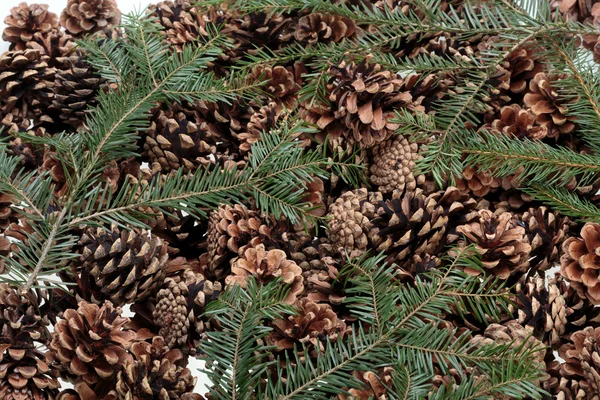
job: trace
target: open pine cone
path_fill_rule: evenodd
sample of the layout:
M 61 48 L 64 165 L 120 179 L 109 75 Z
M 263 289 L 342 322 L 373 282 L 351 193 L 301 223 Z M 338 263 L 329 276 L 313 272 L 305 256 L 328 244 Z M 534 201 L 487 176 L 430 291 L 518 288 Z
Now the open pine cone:
M 519 139 L 528 138 L 534 140 L 544 139 L 548 133 L 548 129 L 547 125 L 538 125 L 536 122 L 536 115 L 531 112 L 531 110 L 522 108 L 517 104 L 512 104 L 501 108 L 499 118 L 484 126 L 484 128 L 489 128 L 493 131 L 508 135 Z
M 31 41 L 36 33 L 46 34 L 52 30 L 59 28 L 58 15 L 48 11 L 48 5 L 42 4 L 33 4 L 29 5 L 24 1 L 17 6 L 10 9 L 10 15 L 5 18 L 4 23 L 7 25 L 2 34 L 2 39 L 11 43 L 10 50 L 25 50 L 27 42 Z
M 10 345 L 1 344 L 0 347 L 0 398 L 4 400 L 53 400 L 58 393 L 58 389 L 60 385 L 57 379 L 55 371 L 48 364 L 46 358 L 40 351 L 33 349 L 18 349 L 10 348 Z
M 564 253 L 560 258 L 562 276 L 566 279 L 582 298 L 586 298 L 596 305 L 600 304 L 600 263 L 598 256 L 600 253 L 600 225 L 595 223 L 587 223 L 582 228 L 580 233 L 581 237 L 571 237 L 564 241 L 562 247 Z
M 587 327 L 572 334 L 569 341 L 560 347 L 559 354 L 565 361 L 561 366 L 561 389 L 563 389 L 563 393 L 573 392 L 572 389 L 577 388 L 576 393 L 581 394 L 582 391 L 583 397 L 578 396 L 575 398 L 588 399 L 594 399 L 594 397 L 588 397 L 587 394 L 595 394 L 596 398 L 600 392 L 600 328 Z
M 349 18 L 337 15 L 316 13 L 312 13 L 300 18 L 294 35 L 297 41 L 310 44 L 319 43 L 327 44 L 340 42 L 343 39 L 349 39 L 356 36 L 359 29 L 354 21 Z
M 524 224 L 526 231 L 526 235 L 531 246 L 531 253 L 530 266 L 540 271 L 545 271 L 555 265 L 559 260 L 559 255 L 562 244 L 565 240 L 569 231 L 569 220 L 564 217 L 558 217 L 556 213 L 550 211 L 547 207 L 542 206 L 537 208 L 531 208 L 527 211 L 519 218 Z
M 100 31 L 107 31 L 120 23 L 121 15 L 115 0 L 69 0 L 60 17 L 60 24 L 72 35 L 77 38 Z

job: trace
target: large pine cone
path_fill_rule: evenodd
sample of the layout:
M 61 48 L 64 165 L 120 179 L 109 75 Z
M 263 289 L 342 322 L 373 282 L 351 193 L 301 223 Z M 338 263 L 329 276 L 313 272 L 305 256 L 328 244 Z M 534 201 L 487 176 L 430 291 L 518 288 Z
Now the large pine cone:
M 588 223 L 583 226 L 580 233 L 581 237 L 571 237 L 564 241 L 562 246 L 564 253 L 560 258 L 562 276 L 566 279 L 582 298 L 586 298 L 596 305 L 600 305 L 600 263 L 598 256 L 600 249 L 600 225 L 595 223 Z
M 297 41 L 310 44 L 321 43 L 326 44 L 339 42 L 343 39 L 349 39 L 354 37 L 358 34 L 359 29 L 353 20 L 349 18 L 337 15 L 316 13 L 312 13 L 300 18 L 294 35 Z
M 166 266 L 168 258 L 166 242 L 153 235 L 148 236 L 148 232 L 144 231 L 138 233 L 121 229 L 114 223 L 109 232 L 102 228 L 92 228 L 83 234 L 79 242 L 83 247 L 81 258 L 83 269 L 95 278 L 95 283 L 100 289 L 101 293 L 117 305 L 121 305 L 142 300 L 153 294 L 162 283 L 166 273 Z
M 124 363 L 130 356 L 127 352 L 136 336 L 135 332 L 122 329 L 129 319 L 120 316 L 121 312 L 120 306 L 115 308 L 108 300 L 102 307 L 81 300 L 78 309 L 67 309 L 62 320 L 56 323 L 52 341 L 49 345 L 49 356 L 69 379 L 81 379 L 91 385 L 103 379 L 108 379 L 116 375 Z
M 39 32 L 34 34 L 33 39 L 27 43 L 27 48 L 38 50 L 43 55 L 50 56 L 49 65 L 58 69 L 65 69 L 70 66 L 63 62 L 63 58 L 69 56 L 75 45 L 72 36 L 68 34 L 64 31 L 59 29 L 54 29 L 47 33 L 43 33 Z
M 390 193 L 396 190 L 401 192 L 405 190 L 410 191 L 414 191 L 418 185 L 425 181 L 425 175 L 419 175 L 415 176 L 413 173 L 416 163 L 421 157 L 418 152 L 418 144 L 414 143 L 409 143 L 407 139 L 400 136 L 395 136 L 376 146 L 372 150 L 372 158 L 369 170 L 371 183 L 378 186 L 379 191 L 383 193 Z
M 115 0 L 69 0 L 60 17 L 60 23 L 69 33 L 75 37 L 79 37 L 100 31 L 107 31 L 120 23 L 121 15 Z
M 170 351 L 163 338 L 155 335 L 151 343 L 144 341 L 134 343 L 131 347 L 132 358 L 126 360 L 123 367 L 123 371 L 119 372 L 116 387 L 119 398 L 130 400 L 165 400 L 170 399 L 199 400 L 203 397 L 192 393 L 197 379 L 192 374 L 190 370 L 184 367 L 187 363 L 182 352 L 176 349 Z
M 4 400 L 53 400 L 58 393 L 58 389 L 60 385 L 56 377 L 56 373 L 48 364 L 44 354 L 34 349 L 15 349 L 8 347 L 11 345 L 0 345 L 0 398 Z
M 508 212 L 504 212 L 499 215 L 494 215 L 490 210 L 484 209 L 479 211 L 479 220 L 469 224 L 458 226 L 457 231 L 465 235 L 466 244 L 476 244 L 476 250 L 481 256 L 483 268 L 502 279 L 507 279 L 517 273 L 525 272 L 529 265 L 531 247 L 527 240 L 525 229 L 519 225 L 512 214 Z M 478 275 L 480 271 L 470 269 L 466 272 Z
M 27 42 L 31 41 L 35 33 L 47 34 L 53 29 L 59 28 L 58 15 L 48 11 L 48 5 L 40 4 L 33 4 L 29 5 L 23 1 L 18 6 L 11 8 L 10 15 L 5 18 L 4 22 L 7 26 L 2 33 L 2 39 L 11 43 L 10 50 L 25 50 Z
M 582 391 L 586 394 L 585 397 L 576 397 L 583 399 L 597 399 L 600 392 L 600 328 L 587 327 L 572 334 L 569 341 L 560 347 L 559 354 L 565 361 L 561 368 L 561 374 L 565 381 L 572 381 L 569 385 L 578 387 L 578 392 Z M 567 387 L 567 382 L 560 386 Z M 595 396 L 587 397 L 595 393 Z
M 23 51 L 12 51 L 4 53 L 0 58 L 0 117 L 4 125 L 8 125 L 11 130 L 27 129 L 30 124 L 29 118 L 33 118 L 37 121 L 44 120 L 46 110 L 53 98 L 53 89 L 56 69 L 48 66 L 49 57 L 41 54 L 39 50 L 27 49 Z

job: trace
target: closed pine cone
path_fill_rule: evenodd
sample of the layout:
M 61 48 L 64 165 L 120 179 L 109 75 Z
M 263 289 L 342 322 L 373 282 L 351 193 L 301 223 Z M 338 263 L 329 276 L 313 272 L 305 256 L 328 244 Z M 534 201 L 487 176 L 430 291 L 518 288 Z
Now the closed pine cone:
M 581 230 L 580 237 L 571 237 L 564 241 L 562 247 L 564 253 L 560 259 L 562 275 L 578 293 L 580 297 L 589 299 L 592 303 L 596 305 L 600 304 L 600 279 L 599 268 L 600 262 L 598 256 L 600 253 L 600 225 L 595 223 L 586 223 Z
M 161 239 L 153 235 L 149 236 L 147 231 L 138 232 L 121 229 L 114 223 L 110 231 L 100 228 L 87 230 L 82 236 L 79 243 L 84 246 L 81 257 L 83 268 L 89 272 L 95 279 L 95 283 L 100 289 L 102 294 L 108 298 L 116 305 L 121 305 L 143 300 L 154 293 L 162 283 L 166 273 L 166 264 L 168 259 L 167 246 Z
M 529 258 L 531 247 L 527 240 L 525 229 L 519 225 L 512 214 L 508 212 L 504 212 L 499 215 L 494 215 L 490 210 L 484 209 L 479 211 L 479 220 L 469 224 L 458 226 L 457 232 L 464 234 L 467 244 L 476 244 L 476 251 L 481 255 L 483 268 L 501 279 L 507 279 L 517 273 L 525 272 L 529 265 Z M 480 271 L 468 269 L 467 272 L 478 276 Z
M 120 23 L 121 15 L 115 0 L 69 0 L 60 17 L 60 23 L 69 33 L 75 37 L 79 37 L 100 31 L 107 31 Z
M 600 328 L 587 327 L 582 330 L 575 332 L 570 336 L 569 341 L 561 346 L 559 350 L 559 354 L 566 362 L 561 365 L 561 388 L 566 388 L 572 386 L 578 387 L 576 393 L 583 391 L 585 397 L 577 397 L 577 399 L 597 399 L 600 393 Z M 572 387 L 570 392 L 574 392 Z
M 491 192 L 495 192 L 502 184 L 501 179 L 494 177 L 492 173 L 488 171 L 479 171 L 473 167 L 468 166 L 463 169 L 462 177 L 455 177 L 456 186 L 462 193 L 467 194 L 471 193 L 476 196 L 482 197 Z
M 568 234 L 569 230 L 569 222 L 568 218 L 558 216 L 546 207 L 541 206 L 536 208 L 531 208 L 522 215 L 519 219 L 523 222 L 531 249 L 530 255 L 532 258 L 530 261 L 530 266 L 544 272 L 555 265 L 559 260 L 560 249 Z
M 153 317 L 154 323 L 159 329 L 159 335 L 163 336 L 167 346 L 171 348 L 185 344 L 188 338 L 189 326 L 187 303 L 188 288 L 184 282 L 168 278 L 164 281 L 163 288 L 156 294 L 156 305 L 152 313 Z
M 534 140 L 539 140 L 545 138 L 548 132 L 547 125 L 538 125 L 536 122 L 536 116 L 528 109 L 523 109 L 517 104 L 512 104 L 501 108 L 500 113 L 500 118 L 496 119 L 489 124 L 485 125 L 484 128 L 489 128 L 494 131 L 520 139 L 527 138 Z
M 293 303 L 304 288 L 303 282 L 302 269 L 294 261 L 287 259 L 287 255 L 283 250 L 277 249 L 266 250 L 264 244 L 259 244 L 254 247 L 249 247 L 242 255 L 231 261 L 231 274 L 225 280 L 226 285 L 232 285 L 236 284 L 244 288 L 247 286 L 248 279 L 253 275 L 259 282 L 266 283 L 276 278 L 281 278 L 282 282 L 291 286 L 290 292 L 285 302 Z
M 297 41 L 310 44 L 321 43 L 326 44 L 333 43 L 337 43 L 344 39 L 354 38 L 357 34 L 359 29 L 353 20 L 349 18 L 337 15 L 317 13 L 312 13 L 300 18 L 294 35 Z
M 379 191 L 383 193 L 390 193 L 395 190 L 404 191 L 414 191 L 418 185 L 423 183 L 425 179 L 425 175 L 419 175 L 415 176 L 413 172 L 416 163 L 421 157 L 418 152 L 418 144 L 414 143 L 409 143 L 407 139 L 400 136 L 395 136 L 376 146 L 372 150 L 372 161 L 369 169 L 371 183 L 378 186 Z
M 53 29 L 59 28 L 58 15 L 48 11 L 48 5 L 42 4 L 33 4 L 29 5 L 24 1 L 17 6 L 10 9 L 10 15 L 5 18 L 4 23 L 7 25 L 2 34 L 2 39 L 11 43 L 10 50 L 24 50 L 26 46 L 27 42 L 31 41 L 35 33 L 40 33 L 44 34 L 49 32 Z
M 0 345 L 0 398 L 4 400 L 53 400 L 58 393 L 58 389 L 60 385 L 56 377 L 55 371 L 49 366 L 46 358 L 43 353 L 32 348 L 28 349 L 12 349 L 7 343 Z
M 64 313 L 64 317 L 56 323 L 52 341 L 49 345 L 49 355 L 57 367 L 63 371 L 69 379 L 81 379 L 90 385 L 102 380 L 114 377 L 121 368 L 123 364 L 130 356 L 127 352 L 136 336 L 135 332 L 122 329 L 129 319 L 120 316 L 121 312 L 120 306 L 115 308 L 108 300 L 102 307 L 81 300 L 77 309 L 67 309 Z
M 185 367 L 187 361 L 181 351 L 177 349 L 170 350 L 161 336 L 154 336 L 151 343 L 144 341 L 140 341 L 133 344 L 130 351 L 133 357 L 126 360 L 122 370 L 118 375 L 116 390 L 120 399 L 135 400 L 160 400 L 175 399 L 200 400 L 202 396 L 192 393 L 197 380 L 189 369 Z
M 388 139 L 399 126 L 392 122 L 395 110 L 402 108 L 409 110 L 414 110 L 412 95 L 404 86 L 404 81 L 390 71 L 384 70 L 377 64 L 369 64 L 366 59 L 359 64 L 342 62 L 338 67 L 331 67 L 329 71 L 331 76 L 327 89 L 330 106 L 318 105 L 307 105 L 301 111 L 305 119 L 317 125 L 321 131 L 317 136 L 318 140 L 323 141 L 327 135 L 331 145 L 344 147 L 351 146 L 357 143 L 366 148 L 371 147 Z
M 532 112 L 536 115 L 536 121 L 539 125 L 546 126 L 548 130 L 548 137 L 555 138 L 561 134 L 570 134 L 575 129 L 574 116 L 567 116 L 568 108 L 568 102 L 558 94 L 556 90 L 552 87 L 552 81 L 561 79 L 561 76 L 549 76 L 540 71 L 530 82 L 529 87 L 530 92 L 524 96 L 524 103 L 526 107 L 531 108 Z

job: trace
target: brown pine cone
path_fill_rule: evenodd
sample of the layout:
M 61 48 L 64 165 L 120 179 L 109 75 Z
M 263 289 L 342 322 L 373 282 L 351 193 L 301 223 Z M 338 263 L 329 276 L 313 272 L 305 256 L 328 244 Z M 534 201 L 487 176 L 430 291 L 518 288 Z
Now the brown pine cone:
M 551 138 L 556 138 L 561 134 L 571 134 L 575 128 L 574 116 L 567 116 L 568 108 L 568 101 L 560 96 L 552 86 L 552 82 L 562 79 L 562 76 L 549 76 L 540 71 L 531 81 L 529 85 L 530 92 L 524 96 L 524 105 L 529 108 L 536 116 L 536 121 L 539 125 L 547 127 L 548 131 L 547 136 Z
M 561 386 L 565 386 L 569 385 L 569 381 L 574 381 L 578 384 L 570 383 L 570 393 L 584 391 L 586 397 L 576 397 L 583 399 L 597 399 L 600 392 L 600 355 L 599 351 L 600 337 L 600 328 L 587 327 L 582 330 L 575 332 L 570 336 L 569 341 L 561 346 L 559 350 L 559 355 L 566 361 L 561 366 L 561 374 L 564 379 Z M 595 394 L 596 397 L 588 397 L 588 394 Z M 573 386 L 578 386 L 578 390 L 575 392 Z
M 456 185 L 457 189 L 462 193 L 467 194 L 472 194 L 478 197 L 482 197 L 491 192 L 495 192 L 502 184 L 501 179 L 494 177 L 492 173 L 488 171 L 479 171 L 473 167 L 465 167 L 462 174 L 462 177 L 455 177 Z
M 265 82 L 263 89 L 267 94 L 277 102 L 279 108 L 285 108 L 289 109 L 293 108 L 296 102 L 298 93 L 301 87 L 296 81 L 294 72 L 292 68 L 286 68 L 282 66 L 258 66 L 253 69 L 249 77 L 252 82 L 263 81 Z
M 540 54 L 540 50 L 533 45 L 525 45 L 514 51 L 507 57 L 504 65 L 510 72 L 510 86 L 509 90 L 513 93 L 521 93 L 525 92 L 530 81 L 534 78 L 536 74 L 543 71 L 543 65 L 538 54 Z
M 586 223 L 582 228 L 580 233 L 581 237 L 570 237 L 562 243 L 562 248 L 564 253 L 561 257 L 560 261 L 561 265 L 561 274 L 577 292 L 581 298 L 586 298 L 596 305 L 600 304 L 600 283 L 599 264 L 597 254 L 600 247 L 600 225 L 595 223 Z
M 384 400 L 388 398 L 387 395 L 387 391 L 393 388 L 393 367 L 385 367 L 377 374 L 371 371 L 353 371 L 352 376 L 362 383 L 362 388 L 358 389 L 353 388 L 348 390 L 348 394 L 340 394 L 335 398 L 338 400 L 361 400 L 380 399 Z
M 250 247 L 241 255 L 231 261 L 231 274 L 225 280 L 226 285 L 232 285 L 236 284 L 245 289 L 250 276 L 254 276 L 259 282 L 266 283 L 278 277 L 281 278 L 282 282 L 292 286 L 285 302 L 294 303 L 297 297 L 304 290 L 302 270 L 294 261 L 287 259 L 287 255 L 283 250 L 277 249 L 266 250 L 264 244 L 259 244 L 254 247 Z
M 424 183 L 425 179 L 425 175 L 419 175 L 415 176 L 413 172 L 416 163 L 421 157 L 418 152 L 418 143 L 409 143 L 407 139 L 400 136 L 395 136 L 372 148 L 372 157 L 369 170 L 371 183 L 378 186 L 379 191 L 383 193 L 390 193 L 396 190 L 401 192 L 405 190 L 410 191 L 414 191 L 418 185 Z
M 324 14 L 320 13 L 312 13 L 300 18 L 294 35 L 297 41 L 306 44 L 324 43 L 322 44 L 337 43 L 344 39 L 350 39 L 356 37 L 359 29 L 353 20 L 349 18 L 337 15 Z
M 553 12 L 557 10 L 562 14 L 564 19 L 571 21 L 578 21 L 582 23 L 589 23 L 596 22 L 600 16 L 600 6 L 595 1 L 591 0 L 576 1 L 574 0 L 551 0 L 551 7 Z
M 565 330 L 565 337 L 567 337 L 574 332 L 575 332 L 589 326 L 595 328 L 600 327 L 600 308 L 595 306 L 586 298 L 581 298 L 573 287 L 567 283 L 560 273 L 556 273 L 554 278 L 561 294 L 564 298 L 567 309 L 567 322 Z
M 59 28 L 58 15 L 48 11 L 48 5 L 42 4 L 33 4 L 29 5 L 24 1 L 17 6 L 10 9 L 10 15 L 5 18 L 4 23 L 7 25 L 2 34 L 2 39 L 11 43 L 10 50 L 25 50 L 26 43 L 32 40 L 35 33 L 40 33 L 44 34 L 49 32 L 53 29 Z
M 60 17 L 60 24 L 65 28 L 67 32 L 77 38 L 100 31 L 108 31 L 112 28 L 120 23 L 121 15 L 115 0 L 69 0 Z
M 161 285 L 166 274 L 166 266 L 168 258 L 167 245 L 162 240 L 146 231 L 137 232 L 121 229 L 114 223 L 109 232 L 102 228 L 90 228 L 82 236 L 79 242 L 83 247 L 81 256 L 82 268 L 87 271 L 95 279 L 95 283 L 103 295 L 110 299 L 116 306 L 143 300 L 156 292 Z M 103 299 L 94 299 L 98 302 Z
M 167 346 L 171 348 L 184 345 L 187 341 L 189 329 L 187 302 L 188 289 L 184 282 L 167 278 L 164 283 L 162 289 L 156 294 L 156 305 L 152 313 L 153 317 L 154 323 L 159 329 L 159 335 L 163 336 Z
M 32 292 L 27 293 L 24 297 L 16 289 L 9 285 L 2 283 L 0 286 L 0 343 L 8 344 L 11 349 L 33 349 L 36 341 L 37 342 L 45 345 L 49 338 L 46 328 L 48 321 L 46 317 L 42 318 L 39 314 L 38 308 L 40 299 Z
M 197 379 L 188 368 L 185 368 L 187 361 L 181 351 L 176 349 L 170 350 L 161 336 L 154 336 L 151 343 L 140 341 L 133 344 L 130 351 L 133 357 L 126 360 L 122 370 L 118 375 L 116 390 L 120 399 L 135 400 L 149 400 L 153 399 L 160 400 L 175 399 L 200 400 L 202 396 L 192 393 Z
M 321 104 L 305 104 L 301 112 L 306 120 L 317 125 L 321 131 L 316 137 L 319 141 L 324 142 L 326 135 L 332 146 L 351 146 L 357 143 L 366 148 L 371 147 L 388 139 L 399 126 L 392 121 L 395 112 L 399 107 L 409 110 L 422 109 L 413 104 L 411 92 L 405 88 L 405 82 L 391 71 L 383 70 L 379 64 L 369 64 L 366 58 L 359 64 L 342 62 L 338 67 L 332 67 L 328 70 L 331 77 L 327 86 L 328 97 L 330 102 L 329 107 Z
M 343 320 L 338 319 L 337 315 L 328 304 L 318 304 L 306 298 L 297 300 L 294 305 L 297 307 L 298 315 L 289 316 L 285 319 L 277 319 L 272 322 L 273 331 L 267 338 L 268 343 L 277 347 L 277 350 L 288 350 L 293 349 L 295 344 L 299 349 L 302 342 L 308 347 L 308 355 L 311 357 L 316 357 L 317 353 L 324 351 L 324 345 L 328 339 L 334 341 L 339 337 L 343 337 L 346 332 L 346 325 Z
M 564 217 L 560 218 L 546 207 L 542 206 L 537 208 L 531 208 L 527 211 L 519 218 L 523 223 L 526 230 L 526 235 L 531 246 L 530 258 L 530 266 L 540 271 L 545 271 L 555 265 L 559 260 L 559 255 L 560 249 L 568 234 L 569 230 L 569 219 Z
M 9 239 L 3 236 L 0 236 L 0 270 L 0 274 L 4 274 L 6 272 L 5 265 L 5 260 L 1 258 L 2 257 L 8 257 L 10 254 L 12 247 L 11 243 Z
M 58 393 L 58 389 L 60 385 L 56 377 L 56 373 L 48 364 L 45 355 L 36 349 L 11 349 L 9 345 L 4 344 L 0 346 L 0 398 L 4 400 L 53 400 Z
M 483 268 L 501 279 L 506 279 L 518 273 L 522 273 L 528 270 L 531 247 L 527 240 L 525 228 L 519 225 L 512 213 L 504 212 L 495 216 L 490 210 L 484 209 L 479 211 L 479 220 L 468 224 L 459 226 L 456 231 L 465 235 L 466 244 L 476 244 L 476 250 L 481 256 Z M 465 271 L 474 275 L 479 275 L 481 271 L 469 269 Z
M 49 56 L 50 58 L 48 62 L 51 67 L 55 67 L 60 70 L 69 68 L 69 65 L 64 63 L 64 58 L 69 56 L 75 46 L 75 42 L 73 41 L 73 37 L 59 28 L 57 29 L 53 29 L 49 32 L 45 33 L 38 32 L 33 35 L 33 39 L 27 43 L 26 48 L 37 50 L 43 55 Z
M 92 66 L 85 61 L 81 53 L 75 53 L 68 57 L 61 58 L 59 62 L 64 65 L 68 65 L 67 69 L 60 69 L 56 72 L 54 91 L 54 98 L 51 108 L 55 110 L 59 115 L 60 119 L 74 128 L 82 126 L 89 111 L 89 108 L 97 105 L 96 97 L 105 80 L 94 70 Z
M 269 102 L 269 104 L 262 106 L 259 110 L 252 114 L 244 132 L 240 133 L 238 137 L 240 144 L 239 148 L 240 152 L 245 153 L 249 152 L 252 144 L 260 140 L 261 134 L 270 132 L 276 125 L 281 115 L 280 107 L 278 106 L 276 102 Z
M 6 194 L 0 194 L 0 233 L 2 233 L 8 228 L 11 223 L 15 223 L 19 221 L 19 216 L 17 211 L 11 207 L 12 203 L 12 199 Z
M 536 116 L 528 109 L 523 109 L 517 104 L 512 104 L 501 108 L 499 118 L 488 124 L 484 125 L 483 128 L 488 128 L 496 132 L 520 139 L 527 138 L 534 140 L 541 140 L 547 136 L 548 129 L 546 125 L 540 125 L 536 124 Z
M 0 58 L 0 116 L 3 124 L 23 129 L 28 129 L 30 124 L 29 118 L 33 118 L 35 122 L 47 120 L 46 111 L 53 98 L 53 88 L 56 69 L 48 66 L 49 57 L 41 54 L 39 50 L 27 49 L 23 51 L 12 51 L 4 53 Z
M 115 376 L 127 359 L 131 357 L 127 352 L 136 336 L 135 332 L 122 329 L 129 319 L 120 316 L 122 308 L 114 307 L 108 300 L 102 307 L 81 300 L 77 309 L 67 309 L 64 313 L 64 318 L 56 323 L 52 341 L 49 345 L 49 356 L 57 367 L 70 379 L 81 379 L 90 385 L 104 379 L 108 379 Z

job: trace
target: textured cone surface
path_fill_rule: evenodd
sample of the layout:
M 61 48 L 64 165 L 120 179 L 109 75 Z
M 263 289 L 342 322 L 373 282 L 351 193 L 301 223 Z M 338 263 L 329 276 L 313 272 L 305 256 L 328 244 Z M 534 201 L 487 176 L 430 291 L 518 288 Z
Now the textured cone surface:
M 168 260 L 167 245 L 159 238 L 144 231 L 138 233 L 119 228 L 114 224 L 109 232 L 101 228 L 89 228 L 81 238 L 79 243 L 84 246 L 81 257 L 84 267 L 95 280 L 95 284 L 100 288 L 102 294 L 111 300 L 114 304 L 119 305 L 142 300 L 153 294 L 161 285 L 166 273 L 166 264 Z
M 24 2 L 10 10 L 10 15 L 5 18 L 4 22 L 6 26 L 2 34 L 2 39 L 11 43 L 10 50 L 24 50 L 27 43 L 33 39 L 34 34 L 39 33 L 44 34 L 59 27 L 57 15 L 48 11 L 48 5 L 40 4 L 33 4 L 29 5 Z
M 137 342 L 133 344 L 130 351 L 133 357 L 127 360 L 123 367 L 123 371 L 119 373 L 116 388 L 120 399 L 142 400 L 151 399 L 161 400 L 178 399 L 198 400 L 203 398 L 199 395 L 193 395 L 193 391 L 197 378 L 194 377 L 189 369 L 183 366 L 187 363 L 181 350 L 170 350 L 161 336 L 155 336 L 150 343 L 143 341 Z M 188 397 L 182 397 L 187 393 Z
M 600 304 L 600 273 L 599 275 L 600 262 L 597 255 L 600 250 L 600 225 L 595 223 L 586 223 L 581 230 L 580 237 L 571 237 L 564 241 L 562 246 L 564 254 L 560 258 L 561 267 L 560 271 L 562 275 L 578 293 L 580 297 L 587 299 L 596 305 Z
M 42 353 L 33 349 L 15 349 L 9 348 L 9 345 L 0 345 L 0 398 L 4 400 L 53 400 L 58 393 L 59 384 L 55 372 L 50 366 Z
M 520 139 L 527 138 L 534 140 L 538 139 L 540 140 L 546 137 L 548 133 L 548 129 L 546 125 L 540 125 L 536 123 L 536 116 L 531 110 L 522 108 L 517 104 L 512 104 L 501 108 L 499 117 L 488 124 L 484 125 L 483 129 L 490 129 L 496 132 L 499 132 L 508 136 Z
M 401 136 L 397 136 L 389 139 L 383 143 L 374 147 L 372 151 L 372 160 L 369 170 L 371 183 L 378 186 L 380 192 L 385 193 L 389 193 L 395 190 L 404 191 L 414 191 L 418 184 L 424 183 L 425 177 L 422 175 L 414 176 L 413 172 L 416 162 L 421 158 L 418 153 L 418 145 L 415 143 L 409 143 L 407 139 Z
M 357 34 L 359 29 L 356 25 L 354 21 L 349 18 L 337 15 L 324 14 L 320 13 L 312 13 L 300 18 L 294 35 L 297 41 L 310 44 L 321 43 L 327 44 L 332 43 L 337 43 L 344 39 L 354 38 Z
M 540 271 L 545 271 L 555 265 L 559 260 L 560 249 L 569 232 L 569 219 L 560 217 L 546 207 L 542 206 L 535 208 L 530 208 L 519 218 L 524 224 L 529 242 L 531 246 L 531 254 L 530 266 Z
M 107 31 L 111 28 L 119 24 L 121 19 L 121 14 L 118 8 L 115 0 L 69 0 L 60 17 L 60 23 L 69 33 L 75 37 L 79 37 L 100 31 Z
M 246 131 L 239 134 L 238 138 L 240 141 L 240 152 L 249 152 L 253 143 L 259 141 L 261 136 L 264 132 L 268 132 L 275 127 L 281 113 L 280 108 L 275 101 L 270 103 L 262 107 L 252 115 L 246 127 Z
M 361 388 L 353 388 L 348 390 L 349 394 L 340 394 L 335 398 L 338 400 L 358 400 L 381 399 L 387 399 L 387 392 L 389 388 L 393 388 L 393 367 L 385 367 L 377 374 L 371 371 L 353 371 L 352 376 L 363 384 Z
M 531 248 L 525 235 L 525 229 L 516 222 L 512 214 L 508 212 L 495 215 L 487 209 L 479 210 L 479 220 L 470 224 L 462 225 L 457 228 L 458 232 L 464 234 L 467 244 L 474 244 L 477 252 L 481 255 L 483 268 L 501 279 L 507 279 L 515 274 L 525 272 L 529 265 L 529 256 Z M 467 272 L 478 275 L 480 271 L 468 269 Z
M 114 377 L 121 368 L 123 364 L 130 356 L 127 352 L 136 336 L 135 332 L 122 329 L 129 319 L 120 316 L 122 309 L 113 307 L 111 303 L 107 301 L 103 306 L 80 301 L 78 309 L 67 309 L 64 313 L 64 317 L 56 323 L 52 340 L 48 347 L 50 348 L 49 356 L 68 378 L 75 379 L 81 379 L 91 385 L 101 380 Z
M 587 327 L 582 330 L 575 332 L 570 336 L 569 341 L 561 346 L 559 350 L 560 357 L 564 359 L 565 363 L 561 365 L 561 388 L 564 393 L 574 392 L 576 387 L 576 392 L 582 391 L 587 394 L 597 396 L 600 392 L 600 328 Z M 576 397 L 586 399 L 593 399 L 597 397 Z
M 46 33 L 39 32 L 34 35 L 32 40 L 27 43 L 27 48 L 37 50 L 42 54 L 50 57 L 49 64 L 51 67 L 55 67 L 59 69 L 65 69 L 69 67 L 69 65 L 64 63 L 64 57 L 68 57 L 75 47 L 75 43 L 72 36 L 68 34 L 64 31 L 59 29 L 54 29 Z
M 45 326 L 48 320 L 43 319 L 37 312 L 37 297 L 31 292 L 24 296 L 18 293 L 16 289 L 6 284 L 0 284 L 0 343 L 10 343 L 11 348 L 18 349 L 33 348 L 34 341 L 44 343 L 47 339 L 45 332 Z M 1 236 L 0 239 L 6 239 Z
M 0 233 L 3 233 L 9 226 L 12 223 L 18 222 L 19 218 L 17 211 L 11 207 L 12 203 L 12 199 L 6 194 L 0 194 Z
M 171 348 L 185 344 L 188 338 L 189 329 L 188 310 L 187 306 L 188 302 L 188 288 L 185 282 L 167 278 L 164 283 L 163 287 L 156 295 L 157 302 L 152 314 L 155 325 L 160 329 L 159 334 L 163 336 L 167 346 Z
M 480 197 L 487 195 L 488 193 L 497 191 L 501 186 L 501 179 L 495 178 L 491 172 L 487 171 L 479 171 L 475 168 L 467 166 L 463 171 L 462 176 L 456 178 L 456 186 L 462 193 L 469 194 Z
M 296 81 L 293 68 L 286 68 L 282 66 L 261 66 L 253 68 L 250 78 L 252 83 L 261 80 L 266 82 L 262 89 L 275 99 L 279 107 L 285 107 L 289 109 L 293 108 L 297 98 L 297 94 L 301 87 Z

